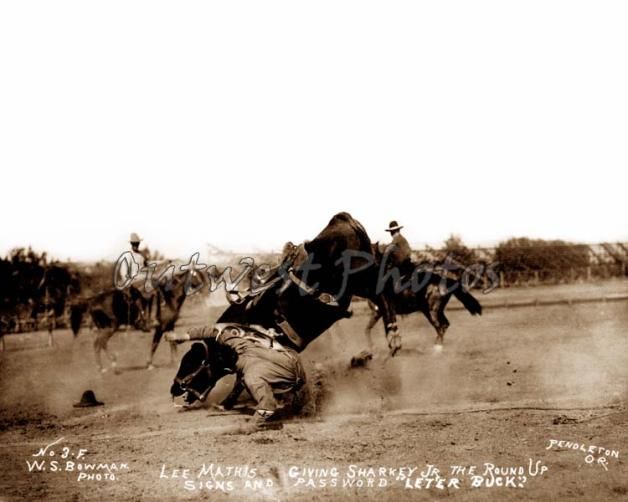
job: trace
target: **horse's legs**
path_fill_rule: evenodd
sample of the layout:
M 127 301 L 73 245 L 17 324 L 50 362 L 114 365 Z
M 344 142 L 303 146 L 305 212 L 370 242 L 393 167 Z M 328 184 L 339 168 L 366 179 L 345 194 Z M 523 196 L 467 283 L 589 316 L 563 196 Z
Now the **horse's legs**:
M 156 326 L 153 338 L 151 345 L 151 348 L 147 365 L 147 369 L 154 369 L 153 362 L 153 358 L 164 332 L 161 328 L 161 326 Z M 171 345 L 171 359 L 172 357 L 172 343 Z
M 371 332 L 373 328 L 382 316 L 380 309 L 375 304 L 368 300 L 368 305 L 371 310 L 369 321 L 365 329 L 365 336 L 366 336 L 369 349 L 372 350 L 373 348 L 373 341 L 372 337 Z
M 54 310 L 50 309 L 46 314 L 47 327 L 49 335 L 52 335 L 52 333 L 56 326 L 56 318 Z
M 159 296 L 157 294 L 153 294 L 150 298 L 148 306 L 148 313 L 149 311 L 148 318 L 150 327 L 156 326 L 158 322 L 158 313 L 157 304 L 159 300 Z
M 174 342 L 170 342 L 170 366 L 174 366 L 175 364 L 176 359 L 177 355 L 177 344 Z
M 116 372 L 117 360 L 115 353 L 111 354 L 108 350 L 108 342 L 115 332 L 116 331 L 115 327 L 107 328 L 99 329 L 96 337 L 94 341 L 94 347 L 97 366 L 101 372 L 105 372 L 106 368 L 103 367 L 100 353 L 103 349 L 111 364 L 111 366 Z
M 151 331 L 150 330 L 149 322 L 147 316 L 147 300 L 140 296 L 139 301 L 136 302 L 135 305 L 137 309 L 137 318 L 136 323 L 141 330 L 145 332 Z
M 147 324 L 150 328 L 150 325 L 152 321 L 153 307 L 153 303 L 154 295 L 152 295 L 147 299 L 146 304 L 147 320 Z
M 434 347 L 435 352 L 441 352 L 443 345 L 445 332 L 449 326 L 449 322 L 444 314 L 444 310 L 449 300 L 451 293 L 442 294 L 438 285 L 430 285 L 426 292 L 427 308 L 423 310 L 426 317 L 430 323 L 435 329 L 437 334 Z
M 383 319 L 385 327 L 385 333 L 389 348 L 390 354 L 393 357 L 401 348 L 401 337 L 398 330 L 395 311 L 391 300 L 389 300 L 383 295 L 378 296 L 375 303 Z
M 437 338 L 437 343 L 442 346 L 444 342 L 444 336 L 450 324 L 448 320 L 444 314 L 444 304 L 442 308 L 438 313 L 439 323 L 438 335 Z
M 436 310 L 430 310 L 427 316 L 430 322 L 435 329 L 437 334 L 435 342 L 435 351 L 441 351 L 444 343 L 444 336 L 449 326 L 449 322 L 444 313 L 444 305 L 442 305 Z
M 437 335 L 435 341 L 435 350 L 437 351 L 441 351 L 444 344 L 444 336 L 446 332 L 448 325 L 439 324 L 438 326 L 435 326 L 436 332 L 437 330 Z
M 162 327 L 158 325 L 155 329 L 148 361 L 147 362 L 147 369 L 151 370 L 154 369 L 153 361 L 154 355 L 158 347 L 162 337 L 165 331 Z M 177 354 L 177 344 L 174 342 L 170 342 L 170 363 L 171 367 L 175 363 Z

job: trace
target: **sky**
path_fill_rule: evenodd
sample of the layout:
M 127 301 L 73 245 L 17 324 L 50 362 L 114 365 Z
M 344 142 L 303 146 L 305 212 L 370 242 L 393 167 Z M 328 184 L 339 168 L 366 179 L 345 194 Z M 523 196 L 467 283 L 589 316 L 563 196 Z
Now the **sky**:
M 577 242 L 628 241 L 626 182 L 628 161 L 628 29 L 627 2 L 566 1 L 390 2 L 359 1 L 177 2 L 106 1 L 102 2 L 2 2 L 0 12 L 0 255 L 17 246 L 30 245 L 59 259 L 93 260 L 114 258 L 126 248 L 129 232 L 138 232 L 148 246 L 174 258 L 206 251 L 208 243 L 238 252 L 279 249 L 285 241 L 311 240 L 337 211 L 348 211 L 363 223 L 373 240 L 386 240 L 389 220 L 398 219 L 408 240 L 416 245 L 438 245 L 453 232 L 470 245 L 489 245 L 513 236 L 560 238 Z

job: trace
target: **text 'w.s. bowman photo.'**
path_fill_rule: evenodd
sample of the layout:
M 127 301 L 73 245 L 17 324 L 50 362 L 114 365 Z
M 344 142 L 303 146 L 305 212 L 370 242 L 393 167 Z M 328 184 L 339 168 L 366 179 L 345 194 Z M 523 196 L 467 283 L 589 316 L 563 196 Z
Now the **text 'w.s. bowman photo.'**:
M 95 5 L 66 1 L 0 5 L 0 123 L 2 179 L 0 218 L 0 501 L 167 500 L 309 501 L 324 500 L 625 500 L 628 495 L 628 206 L 627 198 L 628 70 L 626 63 L 628 5 L 621 2 L 566 1 L 524 2 L 263 2 L 171 4 L 141 1 Z

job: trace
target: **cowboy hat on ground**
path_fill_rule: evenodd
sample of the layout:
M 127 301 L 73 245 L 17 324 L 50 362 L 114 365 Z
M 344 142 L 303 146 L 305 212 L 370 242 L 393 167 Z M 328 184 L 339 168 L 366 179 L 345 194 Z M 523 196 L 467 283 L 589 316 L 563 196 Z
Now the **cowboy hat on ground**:
M 86 390 L 82 395 L 81 400 L 73 405 L 74 407 L 79 408 L 85 407 L 100 406 L 105 404 L 97 400 L 93 391 L 91 390 Z

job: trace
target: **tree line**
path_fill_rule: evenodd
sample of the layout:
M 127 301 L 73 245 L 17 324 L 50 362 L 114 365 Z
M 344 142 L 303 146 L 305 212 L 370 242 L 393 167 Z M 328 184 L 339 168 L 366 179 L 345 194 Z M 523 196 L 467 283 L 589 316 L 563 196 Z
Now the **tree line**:
M 600 244 L 606 259 L 601 263 L 591 245 L 575 244 L 560 240 L 547 240 L 524 238 L 509 239 L 490 249 L 471 248 L 464 243 L 460 237 L 452 235 L 444 243 L 443 247 L 436 249 L 429 248 L 415 251 L 415 258 L 419 263 L 448 264 L 449 268 L 493 265 L 493 269 L 499 273 L 501 286 L 531 283 L 565 282 L 627 275 L 628 244 Z M 72 301 L 112 288 L 113 263 L 102 261 L 87 265 L 50 260 L 45 252 L 39 253 L 29 247 L 12 249 L 5 257 L 0 257 L 0 333 L 21 331 L 20 322 L 36 326 L 39 317 L 55 318 L 58 325 L 62 325 L 65 312 Z M 151 259 L 164 259 L 160 253 L 147 251 Z M 277 260 L 277 255 L 266 254 L 269 263 Z

